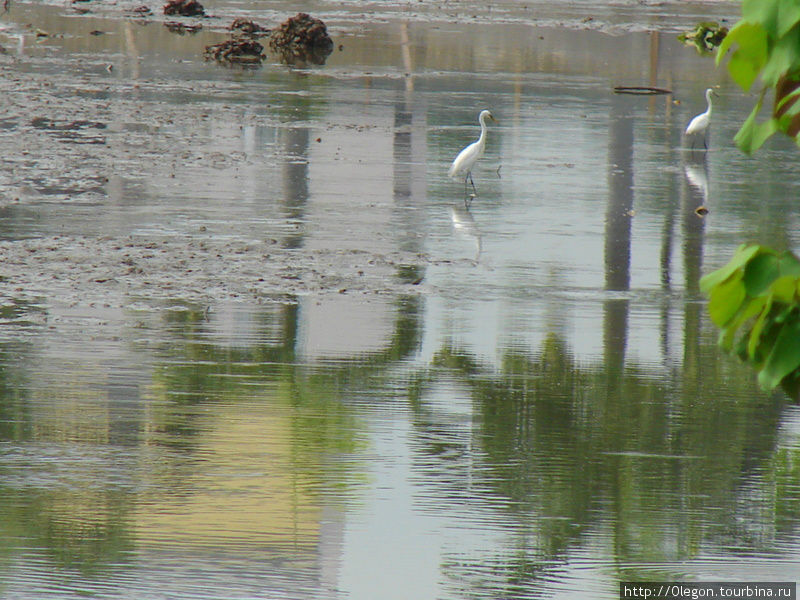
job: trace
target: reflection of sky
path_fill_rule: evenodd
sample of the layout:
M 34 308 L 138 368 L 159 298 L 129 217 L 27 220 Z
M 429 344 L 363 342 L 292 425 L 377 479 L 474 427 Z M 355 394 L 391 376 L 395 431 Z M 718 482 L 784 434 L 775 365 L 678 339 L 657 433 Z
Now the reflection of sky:
M 354 598 L 414 598 L 435 597 L 440 578 L 441 538 L 441 522 L 421 515 L 415 498 L 417 494 L 416 486 L 411 482 L 413 465 L 408 438 L 411 429 L 409 423 L 400 419 L 393 419 L 391 428 L 382 428 L 382 434 L 373 438 L 373 452 L 381 458 L 374 462 L 369 474 L 372 484 L 363 497 L 363 509 L 354 511 L 349 515 L 343 541 L 343 557 L 339 583 Z
M 377 414 L 370 426 L 375 433 L 372 450 L 380 459 L 370 471 L 370 487 L 364 491 L 364 508 L 354 510 L 349 516 L 344 539 L 344 557 L 340 583 L 355 598 L 377 598 L 398 599 L 432 597 L 452 597 L 453 590 L 463 589 L 462 582 L 447 579 L 442 572 L 442 564 L 456 564 L 465 559 L 478 562 L 498 560 L 490 551 L 508 544 L 507 533 L 491 508 L 491 497 L 471 503 L 457 499 L 448 501 L 429 483 L 436 480 L 419 467 L 426 462 L 424 443 L 415 439 L 415 428 L 398 413 L 391 418 Z M 443 379 L 426 397 L 426 402 L 436 412 L 438 421 L 448 426 L 453 446 L 470 447 L 472 433 L 472 408 L 468 391 L 454 381 Z M 431 461 L 429 468 L 436 469 L 436 461 Z

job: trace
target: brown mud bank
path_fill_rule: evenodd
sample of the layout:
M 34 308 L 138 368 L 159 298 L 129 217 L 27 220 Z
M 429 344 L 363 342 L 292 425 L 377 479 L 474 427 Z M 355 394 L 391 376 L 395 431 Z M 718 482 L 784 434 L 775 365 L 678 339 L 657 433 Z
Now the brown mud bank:
M 417 275 L 432 262 L 427 256 L 412 253 L 394 252 L 386 255 L 356 250 L 308 250 L 279 248 L 276 240 L 256 242 L 192 239 L 155 239 L 143 237 L 85 237 L 52 236 L 25 240 L 0 242 L 0 262 L 2 269 L 0 296 L 35 302 L 44 298 L 71 305 L 95 304 L 114 307 L 124 306 L 134 299 L 146 299 L 157 302 L 173 299 L 195 303 L 231 300 L 254 302 L 312 294 L 415 294 L 428 291 Z

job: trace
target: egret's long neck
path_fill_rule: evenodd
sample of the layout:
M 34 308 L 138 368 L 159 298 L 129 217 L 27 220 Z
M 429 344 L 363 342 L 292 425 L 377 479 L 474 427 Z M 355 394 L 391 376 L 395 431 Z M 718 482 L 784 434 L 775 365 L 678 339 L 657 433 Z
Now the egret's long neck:
M 481 131 L 480 135 L 477 141 L 479 145 L 484 145 L 487 131 L 487 127 L 485 121 L 485 116 L 481 116 L 479 120 L 480 121 Z
M 706 94 L 707 102 L 707 112 L 708 116 L 711 116 L 712 110 L 712 99 L 711 97 L 712 95 L 710 91 Z

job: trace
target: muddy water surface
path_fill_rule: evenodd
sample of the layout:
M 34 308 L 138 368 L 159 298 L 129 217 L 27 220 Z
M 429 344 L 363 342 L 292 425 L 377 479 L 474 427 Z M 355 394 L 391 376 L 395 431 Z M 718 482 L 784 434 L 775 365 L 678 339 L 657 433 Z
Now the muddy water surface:
M 621 580 L 795 580 L 800 574 L 799 410 L 758 390 L 751 373 L 720 353 L 697 286 L 700 275 L 724 263 L 743 240 L 796 248 L 797 153 L 780 139 L 749 159 L 731 147 L 731 138 L 751 106 L 712 60 L 678 44 L 674 33 L 700 15 L 733 19 L 739 7 L 727 3 L 671 4 L 496 4 L 494 12 L 468 3 L 370 6 L 373 20 L 362 20 L 363 4 L 312 5 L 331 28 L 336 47 L 325 65 L 291 69 L 269 54 L 261 68 L 229 68 L 202 60 L 203 46 L 226 38 L 225 21 L 242 14 L 273 25 L 293 12 L 290 6 L 220 2 L 199 33 L 182 35 L 165 28 L 161 15 L 135 19 L 124 12 L 140 3 L 80 7 L 16 3 L 0 19 L 0 344 L 0 596 L 11 598 L 615 598 Z M 494 111 L 486 152 L 474 175 L 478 195 L 466 211 L 463 186 L 445 176 L 455 152 L 476 137 L 479 109 Z M 686 152 L 680 134 L 690 118 L 704 109 L 703 90 L 719 86 L 708 152 Z M 666 87 L 674 93 L 649 97 L 613 94 L 615 85 Z

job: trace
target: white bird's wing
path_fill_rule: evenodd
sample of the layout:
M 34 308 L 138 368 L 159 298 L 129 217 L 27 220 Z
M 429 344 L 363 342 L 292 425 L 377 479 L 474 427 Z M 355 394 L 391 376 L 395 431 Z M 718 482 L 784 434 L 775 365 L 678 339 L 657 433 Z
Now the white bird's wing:
M 689 135 L 700 132 L 706 128 L 708 124 L 708 116 L 704 113 L 694 117 L 690 122 L 685 131 L 687 135 Z
M 469 172 L 479 156 L 479 142 L 473 142 L 463 149 L 457 156 L 452 163 L 448 172 L 449 177 L 454 178 L 460 175 Z

